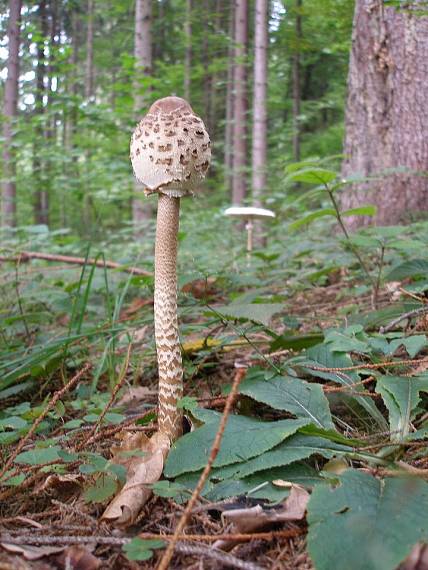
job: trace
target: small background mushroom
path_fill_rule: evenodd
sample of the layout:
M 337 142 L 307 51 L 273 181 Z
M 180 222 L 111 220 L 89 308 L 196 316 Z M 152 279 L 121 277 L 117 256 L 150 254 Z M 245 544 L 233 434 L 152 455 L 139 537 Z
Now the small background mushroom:
M 230 207 L 224 211 L 224 215 L 240 218 L 246 221 L 245 229 L 247 230 L 247 249 L 248 257 L 250 257 L 253 247 L 253 235 L 254 225 L 253 220 L 258 219 L 275 218 L 275 213 L 272 211 L 267 209 L 255 207 Z

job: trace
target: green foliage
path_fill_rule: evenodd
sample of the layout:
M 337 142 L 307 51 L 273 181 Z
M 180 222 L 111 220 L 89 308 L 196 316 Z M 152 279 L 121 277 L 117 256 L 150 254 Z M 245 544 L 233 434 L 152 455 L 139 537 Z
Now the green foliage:
M 367 473 L 355 470 L 348 470 L 339 477 L 338 487 L 320 486 L 315 487 L 308 508 L 309 535 L 308 540 L 309 552 L 317 570 L 329 570 L 333 568 L 347 568 L 351 570 L 393 570 L 402 562 L 416 543 L 427 539 L 428 531 L 426 512 L 428 505 L 428 484 L 420 479 L 408 477 L 397 477 L 380 480 Z
M 128 543 L 123 546 L 123 550 L 126 556 L 129 560 L 136 561 L 142 561 L 149 560 L 153 555 L 153 550 L 163 548 L 165 545 L 164 541 L 160 540 L 156 540 L 142 539 L 138 537 L 135 537 Z

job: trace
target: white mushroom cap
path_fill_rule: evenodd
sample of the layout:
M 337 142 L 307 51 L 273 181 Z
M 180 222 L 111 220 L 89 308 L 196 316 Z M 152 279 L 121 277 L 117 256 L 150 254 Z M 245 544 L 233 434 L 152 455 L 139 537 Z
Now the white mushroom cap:
M 233 216 L 240 217 L 245 219 L 268 218 L 275 218 L 275 213 L 272 211 L 267 209 L 255 207 L 230 207 L 224 211 L 224 215 L 229 216 Z
M 202 119 L 195 115 L 191 107 L 184 99 L 177 97 L 166 97 L 155 102 L 150 108 L 146 115 L 137 126 L 131 138 L 130 151 L 130 156 L 135 176 L 144 186 L 146 195 L 158 192 L 175 197 L 179 197 L 193 193 L 197 188 L 199 183 L 205 176 L 210 164 L 211 155 L 210 140 Z

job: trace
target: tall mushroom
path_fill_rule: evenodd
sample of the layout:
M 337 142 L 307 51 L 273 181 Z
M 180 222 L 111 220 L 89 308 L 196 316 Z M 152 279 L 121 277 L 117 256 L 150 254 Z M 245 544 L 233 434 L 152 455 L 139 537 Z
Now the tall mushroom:
M 158 420 L 159 431 L 165 434 L 173 441 L 182 434 L 182 414 L 176 405 L 183 393 L 183 372 L 177 320 L 177 278 L 176 269 L 180 198 L 193 194 L 209 168 L 211 156 L 210 139 L 203 122 L 193 111 L 187 101 L 178 97 L 166 97 L 155 102 L 136 128 L 131 138 L 130 155 L 135 176 L 144 186 L 145 195 L 158 194 L 158 203 L 155 254 L 155 282 L 154 305 L 155 334 L 159 380 L 159 397 Z

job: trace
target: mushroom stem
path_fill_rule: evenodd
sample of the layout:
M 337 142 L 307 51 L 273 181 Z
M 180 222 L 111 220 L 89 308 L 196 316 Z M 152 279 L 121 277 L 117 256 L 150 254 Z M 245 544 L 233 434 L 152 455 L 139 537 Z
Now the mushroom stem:
M 158 421 L 159 431 L 167 435 L 174 442 L 182 433 L 182 411 L 177 408 L 177 403 L 183 394 L 183 374 L 181 352 L 178 331 L 177 306 L 177 259 L 180 198 L 170 197 L 160 192 L 158 202 L 155 255 L 155 276 L 154 309 L 155 333 L 158 365 L 159 385 L 159 398 Z

